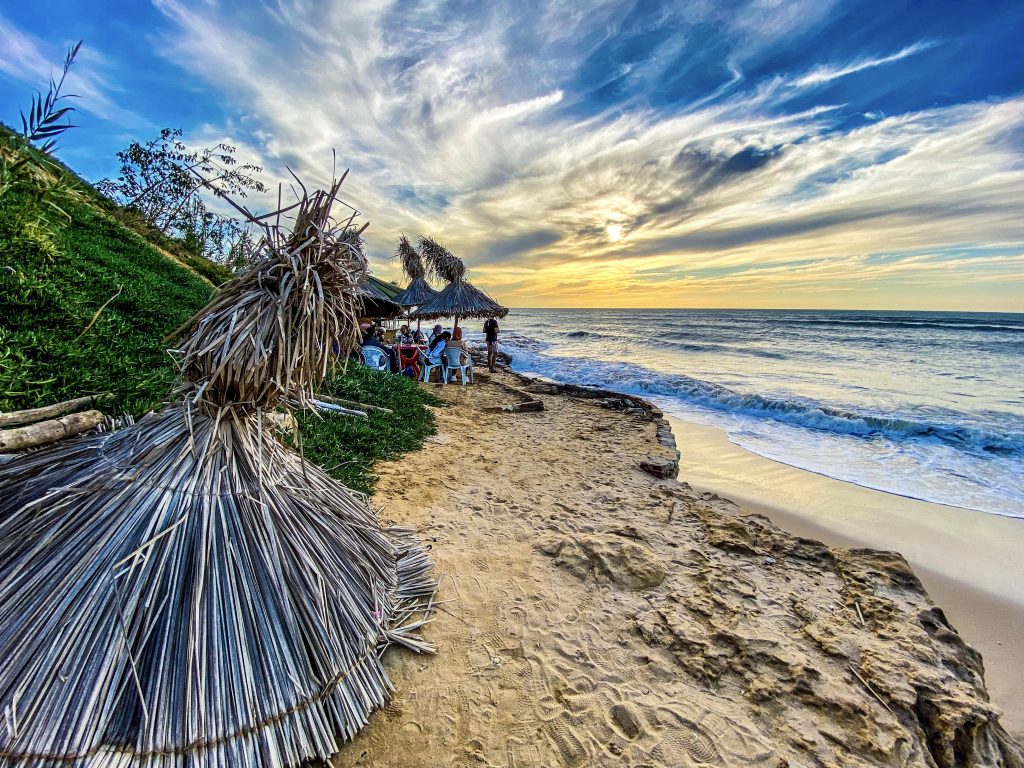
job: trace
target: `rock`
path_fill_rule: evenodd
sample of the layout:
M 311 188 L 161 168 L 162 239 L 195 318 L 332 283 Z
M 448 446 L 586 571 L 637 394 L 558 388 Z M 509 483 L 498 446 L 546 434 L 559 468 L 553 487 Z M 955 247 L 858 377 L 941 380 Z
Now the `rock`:
M 593 576 L 599 580 L 606 580 L 631 590 L 644 590 L 661 584 L 667 574 L 667 568 L 663 561 L 648 548 L 635 542 L 612 535 L 598 534 L 589 534 L 580 536 L 563 538 L 561 546 L 556 549 L 553 543 L 545 542 L 537 548 L 546 554 L 557 554 L 556 564 L 582 579 Z
M 679 463 L 678 458 L 669 458 L 647 457 L 639 462 L 639 467 L 647 473 L 659 478 L 666 479 L 674 478 L 678 474 L 679 468 Z
M 557 385 L 544 383 L 537 383 L 539 384 L 534 384 L 525 388 L 525 391 L 530 393 L 537 394 L 554 395 L 558 394 L 560 390 Z

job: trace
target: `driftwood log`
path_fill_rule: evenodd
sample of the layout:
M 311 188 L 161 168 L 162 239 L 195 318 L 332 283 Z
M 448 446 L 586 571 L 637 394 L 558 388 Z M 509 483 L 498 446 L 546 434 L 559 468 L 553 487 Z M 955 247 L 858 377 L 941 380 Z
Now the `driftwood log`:
M 94 429 L 103 422 L 103 414 L 97 410 L 90 410 L 80 413 L 75 413 L 29 425 L 0 431 L 0 453 L 16 451 L 43 445 Z
M 0 413 L 0 429 L 29 424 L 51 419 L 80 410 L 111 395 L 107 393 L 102 395 L 81 397 L 39 408 Z

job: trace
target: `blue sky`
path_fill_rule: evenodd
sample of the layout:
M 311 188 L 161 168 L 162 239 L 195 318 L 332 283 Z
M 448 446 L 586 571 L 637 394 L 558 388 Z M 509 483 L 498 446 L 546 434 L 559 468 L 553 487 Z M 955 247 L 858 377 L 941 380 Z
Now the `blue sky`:
M 112 174 L 118 148 L 176 126 L 194 143 L 228 140 L 265 169 L 268 182 L 285 178 L 285 165 L 317 183 L 331 178 L 331 149 L 351 172 L 347 195 L 373 223 L 367 234 L 374 266 L 385 278 L 398 275 L 388 257 L 400 232 L 432 234 L 467 259 L 474 279 L 514 306 L 810 306 L 1024 310 L 1024 2 L 852 2 L 761 0 L 749 2 L 303 2 L 43 2 L 0 7 L 0 119 L 11 124 L 72 41 L 86 40 L 71 86 L 81 94 L 78 129 L 66 135 L 57 154 L 90 179 Z

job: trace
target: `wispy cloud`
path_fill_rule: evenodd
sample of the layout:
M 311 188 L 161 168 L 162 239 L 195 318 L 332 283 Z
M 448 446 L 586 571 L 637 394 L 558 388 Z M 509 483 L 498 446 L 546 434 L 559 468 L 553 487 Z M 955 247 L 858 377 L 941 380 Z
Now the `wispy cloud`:
M 804 87 L 819 86 L 845 76 L 884 65 L 900 61 L 906 58 L 934 47 L 936 43 L 932 41 L 917 42 L 905 47 L 893 54 L 876 58 L 866 58 L 841 66 L 821 66 L 798 78 L 792 84 L 797 87 Z
M 715 4 L 689 4 L 678 14 L 637 17 L 639 6 L 607 1 L 582 14 L 575 3 L 550 2 L 526 9 L 511 1 L 455 9 L 446 3 L 278 1 L 268 13 L 234 14 L 220 6 L 188 7 L 176 0 L 156 0 L 171 25 L 158 41 L 163 53 L 212 88 L 241 117 L 235 122 L 194 131 L 194 138 L 227 138 L 282 179 L 285 163 L 314 182 L 330 178 L 331 148 L 352 172 L 349 196 L 374 222 L 368 233 L 374 254 L 389 254 L 400 231 L 432 233 L 465 257 L 478 279 L 511 304 L 618 303 L 638 297 L 650 304 L 796 302 L 803 296 L 854 285 L 900 286 L 951 292 L 956 280 L 983 283 L 1000 274 L 1004 304 L 1023 250 L 993 254 L 989 261 L 949 258 L 950 250 L 979 241 L 1024 245 L 1024 165 L 1018 138 L 1024 127 L 1024 99 L 985 100 L 907 111 L 866 123 L 848 120 L 860 107 L 806 102 L 787 111 L 788 99 L 848 76 L 884 67 L 887 80 L 935 42 L 915 41 L 889 55 L 852 57 L 842 64 L 818 65 L 809 54 L 786 70 L 758 74 L 757 63 L 827 23 L 830 5 L 753 2 L 740 12 L 723 13 Z M 680 72 L 707 77 L 706 88 L 690 93 Z M 907 252 L 879 266 L 870 254 Z M 381 258 L 376 266 L 385 276 L 397 275 L 394 265 Z M 698 71 L 690 61 L 715 50 Z M 716 29 L 717 42 L 700 37 Z

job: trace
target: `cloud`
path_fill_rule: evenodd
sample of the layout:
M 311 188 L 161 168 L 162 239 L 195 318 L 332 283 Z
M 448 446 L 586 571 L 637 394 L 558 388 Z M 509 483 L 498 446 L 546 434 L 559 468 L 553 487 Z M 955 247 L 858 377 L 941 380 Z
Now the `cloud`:
M 808 73 L 798 78 L 793 82 L 794 86 L 799 88 L 819 86 L 845 76 L 887 64 L 896 62 L 934 47 L 936 42 L 919 42 L 905 47 L 893 54 L 877 58 L 865 58 L 840 67 L 830 66 L 817 67 Z
M 373 223 L 367 234 L 377 270 L 387 278 L 399 276 L 389 255 L 400 232 L 432 234 L 465 257 L 476 279 L 508 303 L 617 303 L 635 295 L 663 305 L 729 293 L 754 300 L 757 290 L 818 292 L 878 281 L 890 286 L 912 279 L 933 287 L 1009 274 L 1017 256 L 993 255 L 990 262 L 946 258 L 950 250 L 984 237 L 995 243 L 1024 244 L 1024 165 L 1019 138 L 1024 127 L 1024 99 L 985 100 L 900 113 L 820 103 L 787 112 L 787 98 L 852 74 L 907 62 L 934 43 L 914 42 L 885 57 L 854 56 L 845 64 L 817 66 L 806 58 L 767 73 L 755 65 L 796 40 L 819 34 L 831 11 L 829 3 L 748 3 L 741 11 L 725 13 L 715 3 L 697 3 L 638 19 L 635 4 L 605 1 L 583 13 L 570 2 L 472 4 L 279 0 L 268 13 L 238 14 L 220 5 L 193 7 L 173 0 L 156 0 L 169 25 L 159 36 L 160 51 L 216 91 L 241 119 L 194 132 L 194 138 L 224 137 L 277 178 L 286 178 L 285 164 L 316 184 L 330 180 L 332 149 L 352 172 L 343 190 Z M 680 103 L 656 103 L 650 97 L 709 33 L 726 61 L 709 64 L 708 90 Z M 588 96 L 613 81 L 623 90 L 616 96 Z M 881 267 L 871 254 L 908 252 Z M 850 122 L 849 113 L 873 112 L 871 121 Z M 621 239 L 609 239 L 608 224 L 618 225 Z

